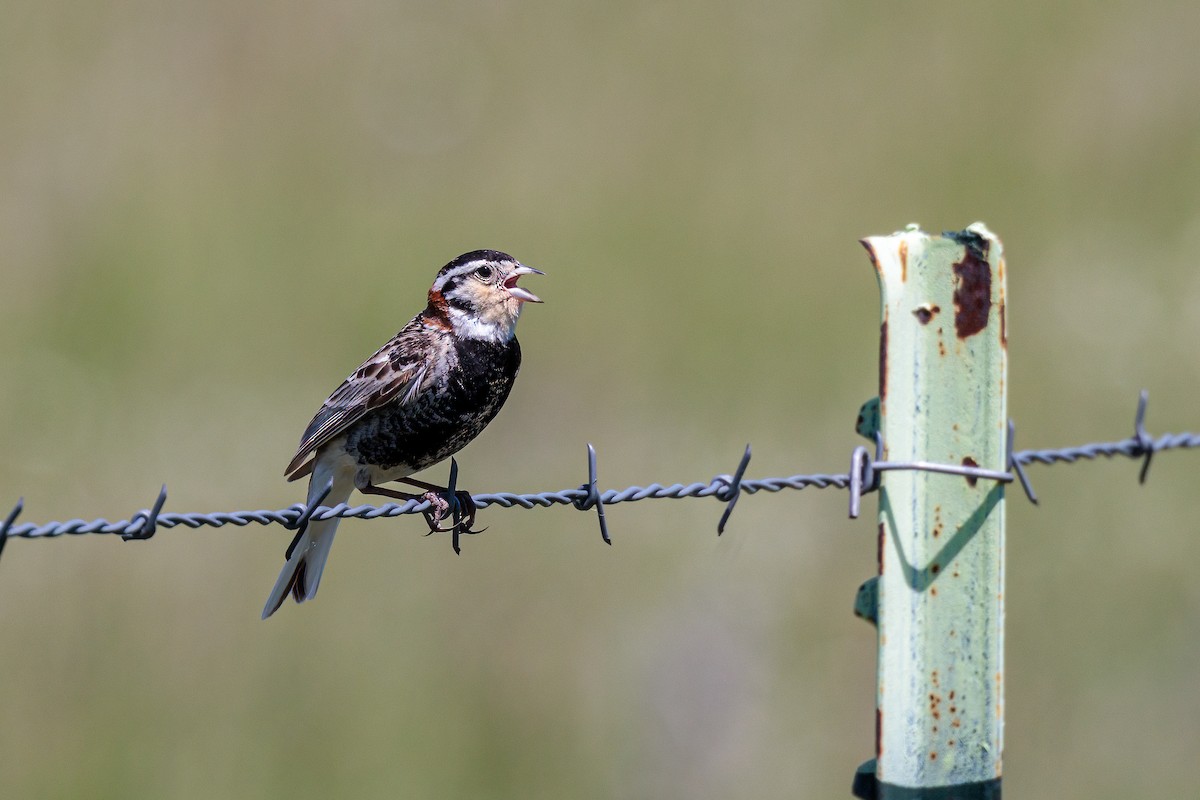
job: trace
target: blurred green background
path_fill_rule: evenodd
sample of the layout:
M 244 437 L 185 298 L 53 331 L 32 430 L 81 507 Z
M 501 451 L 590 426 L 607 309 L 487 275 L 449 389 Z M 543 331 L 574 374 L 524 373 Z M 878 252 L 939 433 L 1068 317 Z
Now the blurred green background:
M 26 497 L 25 521 L 129 517 L 168 483 L 168 511 L 286 508 L 304 493 L 281 474 L 308 419 L 336 384 L 419 309 L 436 269 L 465 249 L 497 247 L 548 273 L 526 283 L 547 301 L 523 316 L 524 373 L 499 420 L 460 455 L 461 481 L 475 491 L 565 489 L 585 480 L 585 443 L 597 444 L 602 488 L 701 480 L 733 469 L 746 442 L 755 444 L 751 477 L 846 470 L 858 405 L 876 392 L 878 290 L 859 238 L 919 222 L 932 232 L 983 220 L 1004 239 L 1009 267 L 1010 408 L 1025 448 L 1126 437 L 1141 386 L 1151 389 L 1150 431 L 1200 429 L 1200 57 L 1196 3 L 1060 4 L 686 3 L 83 2 L 8 0 L 0 45 L 0 504 Z M 290 534 L 278 527 L 164 532 L 147 544 L 97 537 L 9 542 L 0 566 L 0 796 L 7 798 L 257 798 L 261 797 L 684 798 L 848 797 L 852 772 L 873 750 L 874 632 L 850 613 L 856 587 L 875 570 L 874 522 L 846 520 L 843 492 L 745 497 L 719 541 L 717 500 L 628 504 L 608 510 L 615 546 L 601 545 L 594 517 L 570 509 L 487 511 L 460 558 L 415 519 L 344 523 L 318 601 L 258 620 Z M 1193 796 L 1200 774 L 1199 454 L 1160 455 L 1141 489 L 1133 462 L 1030 469 L 1042 507 L 1014 498 L 1009 511 L 1006 792 L 1015 797 Z

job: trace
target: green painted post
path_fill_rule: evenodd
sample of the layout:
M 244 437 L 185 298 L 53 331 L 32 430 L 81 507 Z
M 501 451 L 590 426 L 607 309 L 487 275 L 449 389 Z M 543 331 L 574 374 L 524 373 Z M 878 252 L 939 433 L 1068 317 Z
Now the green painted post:
M 912 470 L 883 471 L 879 493 L 879 575 L 862 586 L 854 610 L 878 626 L 876 758 L 861 767 L 855 781 L 855 795 L 872 798 L 1000 798 L 1003 736 L 1004 544 L 1004 484 L 991 480 Z M 877 272 L 882 298 L 879 417 L 886 461 L 976 466 L 1000 472 L 1006 471 L 1006 384 L 1005 273 L 1001 242 L 978 222 L 962 232 L 931 236 L 914 227 L 889 236 L 863 240 Z

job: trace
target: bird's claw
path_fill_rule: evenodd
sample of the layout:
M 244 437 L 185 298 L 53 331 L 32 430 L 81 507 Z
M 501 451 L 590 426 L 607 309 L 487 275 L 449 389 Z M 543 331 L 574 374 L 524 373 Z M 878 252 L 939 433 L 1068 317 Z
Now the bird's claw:
M 449 503 L 439 492 L 429 491 L 424 494 L 424 499 L 428 501 L 431 507 L 427 510 L 422 512 L 430 528 L 430 532 L 447 532 L 451 529 L 444 529 L 438 526 L 438 522 L 446 518 L 449 512 Z
M 423 512 L 431 533 L 447 533 L 476 534 L 486 529 L 473 530 L 477 509 L 470 493 L 466 491 L 455 491 L 453 511 L 451 515 L 451 504 L 442 493 L 431 491 L 422 496 L 431 503 L 431 508 Z M 444 528 L 438 525 L 449 516 L 453 516 L 453 523 L 450 527 Z

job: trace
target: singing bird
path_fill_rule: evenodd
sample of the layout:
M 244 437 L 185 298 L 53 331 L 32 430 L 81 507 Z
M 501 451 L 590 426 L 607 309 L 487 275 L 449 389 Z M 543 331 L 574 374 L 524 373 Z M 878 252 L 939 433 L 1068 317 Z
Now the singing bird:
M 309 475 L 308 504 L 314 503 L 328 486 L 332 487 L 322 504 L 331 507 L 347 501 L 353 490 L 400 499 L 428 498 L 436 509 L 426 516 L 434 530 L 449 506 L 439 495 L 443 488 L 408 477 L 451 456 L 476 437 L 497 414 L 512 389 L 522 357 L 515 330 L 524 303 L 543 301 L 516 283 L 523 274 L 544 274 L 497 250 L 477 250 L 460 255 L 440 269 L 429 292 L 427 306 L 341 384 L 324 403 L 303 434 L 297 452 L 284 473 L 290 481 Z M 285 564 L 263 608 L 263 620 L 278 610 L 290 592 L 298 603 L 314 598 L 340 519 L 310 520 L 288 548 Z M 426 494 L 410 494 L 379 486 L 394 480 L 424 489 Z

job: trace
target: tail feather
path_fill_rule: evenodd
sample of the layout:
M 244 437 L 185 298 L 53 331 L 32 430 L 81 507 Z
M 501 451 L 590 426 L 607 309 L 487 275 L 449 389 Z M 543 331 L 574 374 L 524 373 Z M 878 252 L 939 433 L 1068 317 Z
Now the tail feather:
M 292 595 L 297 603 L 301 603 L 308 599 L 308 584 L 306 579 L 307 565 L 307 561 L 301 559 L 297 565 L 294 574 L 291 590 Z M 315 595 L 315 585 L 313 591 Z
M 262 613 L 262 619 L 267 619 L 280 608 L 290 593 L 298 603 L 314 598 L 327 560 L 340 519 L 335 517 L 327 520 L 310 521 L 304 531 L 297 536 L 288 549 L 285 563 L 267 600 Z M 340 481 L 335 478 L 332 490 L 322 504 L 331 507 L 348 500 L 352 488 L 351 483 L 345 480 Z M 310 484 L 310 501 L 328 483 L 328 476 L 319 475 L 323 470 L 317 469 Z

